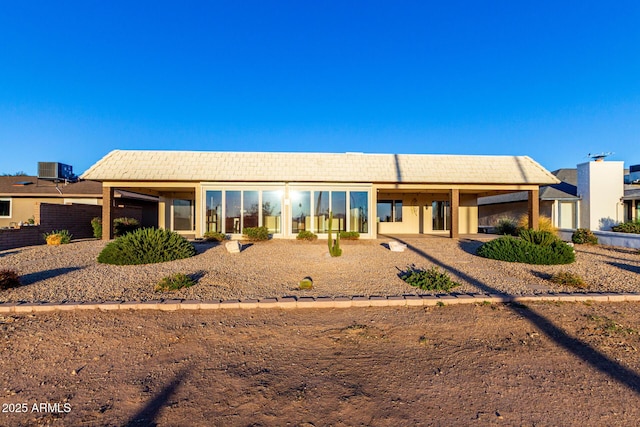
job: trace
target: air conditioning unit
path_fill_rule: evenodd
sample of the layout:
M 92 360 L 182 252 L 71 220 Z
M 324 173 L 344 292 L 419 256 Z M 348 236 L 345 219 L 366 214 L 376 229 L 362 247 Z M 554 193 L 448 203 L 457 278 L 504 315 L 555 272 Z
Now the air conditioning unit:
M 42 179 L 57 180 L 74 180 L 75 176 L 73 173 L 72 166 L 56 162 L 38 162 L 38 178 Z

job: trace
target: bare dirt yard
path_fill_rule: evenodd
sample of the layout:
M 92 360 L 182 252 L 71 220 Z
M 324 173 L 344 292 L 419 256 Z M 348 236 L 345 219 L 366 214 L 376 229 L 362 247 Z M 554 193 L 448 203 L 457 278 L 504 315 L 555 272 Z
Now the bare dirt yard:
M 486 304 L 414 308 L 370 308 L 295 310 L 267 309 L 186 312 L 132 311 L 113 312 L 85 311 L 0 316 L 1 425 L 128 426 L 358 426 L 453 425 L 558 426 L 636 426 L 640 417 L 640 303 L 534 303 L 523 305 Z

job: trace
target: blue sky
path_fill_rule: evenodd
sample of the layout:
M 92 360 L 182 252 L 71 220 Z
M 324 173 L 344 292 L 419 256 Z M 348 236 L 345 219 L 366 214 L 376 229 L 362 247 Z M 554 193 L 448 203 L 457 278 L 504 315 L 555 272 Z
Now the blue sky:
M 79 174 L 113 149 L 178 149 L 182 150 L 430 153 L 529 155 L 550 170 L 583 163 L 590 152 L 615 152 L 609 159 L 625 161 L 625 165 L 640 164 L 640 1 L 595 2 L 433 1 L 235 1 L 207 2 L 80 1 L 4 3 L 0 15 L 0 174 L 22 170 L 35 175 L 38 161 L 57 161 L 73 165 Z

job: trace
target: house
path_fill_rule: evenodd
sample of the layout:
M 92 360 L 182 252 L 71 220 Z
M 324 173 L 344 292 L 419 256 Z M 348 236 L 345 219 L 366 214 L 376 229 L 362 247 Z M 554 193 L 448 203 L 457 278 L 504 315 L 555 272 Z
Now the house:
M 640 185 L 632 184 L 634 175 L 624 175 L 623 162 L 603 161 L 594 161 L 581 164 L 572 169 L 560 169 L 552 172 L 560 181 L 560 183 L 540 187 L 540 214 L 551 218 L 554 226 L 561 229 L 588 228 L 594 230 L 608 230 L 615 224 L 640 218 Z M 478 200 L 479 218 L 479 225 L 483 227 L 494 226 L 499 219 L 505 217 L 517 218 L 526 213 L 527 195 L 524 191 L 505 195 L 482 197 Z M 630 171 L 640 170 L 640 166 L 632 166 Z
M 95 181 L 57 182 L 35 176 L 0 176 L 0 228 L 7 228 L 16 227 L 21 223 L 40 222 L 40 206 L 45 205 L 65 205 L 98 206 L 102 205 L 102 183 Z M 129 209 L 128 213 L 135 213 L 139 220 L 149 226 L 157 226 L 157 197 L 132 193 L 123 190 L 114 193 L 114 201 L 116 206 Z M 101 207 L 94 211 L 99 215 Z M 68 208 L 66 212 L 71 212 Z
M 201 237 L 206 231 L 218 231 L 238 238 L 246 227 L 265 226 L 275 238 L 294 238 L 300 231 L 307 230 L 326 238 L 329 213 L 333 213 L 333 230 L 358 231 L 362 238 L 374 238 L 379 234 L 442 234 L 455 237 L 462 233 L 476 233 L 478 228 L 478 197 L 520 191 L 528 193 L 528 211 L 532 223 L 537 223 L 539 204 L 539 185 L 559 184 L 559 180 L 527 156 L 476 156 L 397 154 L 236 152 L 150 151 L 114 150 L 81 175 L 83 179 L 101 181 L 103 186 L 103 222 L 109 222 L 114 216 L 111 202 L 117 191 L 129 191 L 158 197 L 158 226 L 192 237 Z M 104 239 L 112 238 L 109 228 L 104 228 Z

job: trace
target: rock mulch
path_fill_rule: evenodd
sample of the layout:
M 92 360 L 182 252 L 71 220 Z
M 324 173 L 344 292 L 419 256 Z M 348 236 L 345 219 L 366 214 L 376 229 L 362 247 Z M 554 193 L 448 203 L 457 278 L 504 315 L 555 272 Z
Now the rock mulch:
M 165 298 L 204 301 L 238 299 L 260 299 L 290 296 L 299 297 L 314 297 L 419 295 L 425 292 L 407 285 L 397 274 L 410 265 L 427 268 L 436 266 L 449 272 L 453 279 L 462 285 L 454 289 L 459 293 L 497 293 L 520 295 L 572 292 L 576 289 L 554 285 L 548 279 L 554 272 L 567 271 L 580 275 L 589 286 L 587 292 L 640 292 L 640 255 L 637 250 L 600 246 L 576 246 L 577 260 L 574 264 L 561 266 L 535 266 L 484 259 L 475 255 L 476 248 L 491 237 L 482 236 L 453 240 L 442 237 L 398 237 L 399 242 L 409 245 L 404 252 L 389 251 L 389 239 L 346 241 L 342 243 L 343 257 L 330 258 L 325 241 L 307 242 L 280 240 L 243 244 L 241 253 L 229 253 L 222 244 L 196 243 L 198 253 L 194 258 L 159 264 L 136 266 L 116 266 L 99 264 L 95 259 L 106 243 L 99 241 L 81 241 L 57 247 L 37 246 L 0 252 L 0 269 L 14 269 L 20 274 L 23 286 L 0 292 L 0 302 L 127 301 L 151 301 Z M 169 294 L 154 293 L 154 286 L 160 279 L 174 273 L 191 274 L 197 281 L 196 286 Z M 312 277 L 314 286 L 312 290 L 298 290 L 298 284 L 304 277 Z

